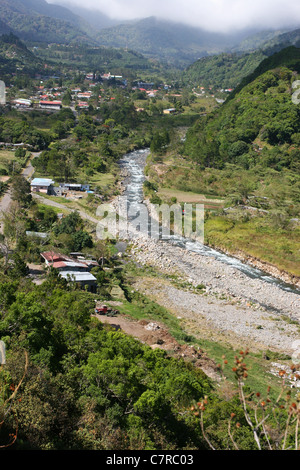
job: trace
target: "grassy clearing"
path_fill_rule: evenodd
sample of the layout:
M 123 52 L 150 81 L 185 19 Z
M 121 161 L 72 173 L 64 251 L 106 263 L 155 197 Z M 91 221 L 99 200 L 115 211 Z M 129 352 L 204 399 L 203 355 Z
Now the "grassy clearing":
M 291 230 L 288 226 L 286 229 L 274 227 L 273 222 L 266 217 L 260 218 L 252 218 L 247 221 L 239 221 L 231 220 L 223 216 L 212 217 L 205 221 L 205 243 L 212 246 L 234 253 L 242 252 L 252 257 L 270 264 L 296 277 L 300 277 L 300 227 Z
M 17 160 L 15 156 L 14 151 L 6 150 L 0 150 L 0 169 L 3 169 L 8 170 L 8 165 L 13 162 Z
M 91 176 L 88 179 L 92 187 L 97 187 L 105 189 L 105 190 L 111 188 L 115 183 L 116 179 L 115 175 L 114 175 L 110 173 L 96 173 Z
M 162 188 L 157 192 L 158 196 L 165 200 L 176 198 L 178 203 L 193 203 L 204 204 L 205 208 L 212 208 L 219 209 L 224 206 L 224 200 L 220 199 L 209 198 L 202 194 L 195 193 L 190 191 L 188 192 L 175 189 L 166 188 Z

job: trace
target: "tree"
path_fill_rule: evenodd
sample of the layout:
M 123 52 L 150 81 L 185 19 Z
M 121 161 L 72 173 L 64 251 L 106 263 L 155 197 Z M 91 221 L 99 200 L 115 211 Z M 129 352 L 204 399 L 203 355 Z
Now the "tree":
M 17 279 L 22 278 L 28 275 L 29 270 L 27 265 L 19 253 L 15 252 L 12 257 L 12 262 L 13 262 L 12 266 L 9 270 L 9 276 L 13 278 L 13 279 Z
M 168 131 L 166 130 L 162 130 L 164 131 L 156 132 L 154 135 L 151 142 L 150 147 L 151 152 L 159 154 L 163 153 L 170 142 L 170 136 Z
M 22 208 L 28 208 L 30 205 L 32 201 L 32 197 L 31 193 L 30 184 L 23 175 L 18 175 L 13 178 L 12 185 L 12 200 L 16 201 Z
M 87 232 L 83 230 L 80 230 L 75 232 L 72 236 L 73 248 L 74 251 L 80 251 L 84 248 L 93 246 L 93 241 L 91 237 Z
M 18 394 L 20 388 L 24 380 L 27 373 L 29 363 L 27 351 L 24 351 L 25 358 L 25 362 L 23 374 L 17 385 L 12 384 L 12 379 L 8 371 L 4 370 L 4 366 L 2 364 L 0 367 L 0 430 L 5 427 L 10 430 L 6 442 L 2 443 L 0 440 L 0 449 L 7 448 L 11 446 L 16 442 L 18 434 L 18 423 L 16 410 L 15 405 L 15 400 Z

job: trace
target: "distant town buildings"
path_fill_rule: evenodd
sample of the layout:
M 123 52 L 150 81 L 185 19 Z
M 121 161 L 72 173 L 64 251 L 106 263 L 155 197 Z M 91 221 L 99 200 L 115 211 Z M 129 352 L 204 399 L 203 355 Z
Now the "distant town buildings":
M 41 109 L 56 110 L 60 110 L 62 107 L 62 102 L 60 101 L 55 101 L 45 100 L 39 102 L 39 106 Z
M 18 98 L 20 99 L 14 99 L 13 104 L 18 108 L 30 108 L 32 105 L 32 101 L 29 99 Z

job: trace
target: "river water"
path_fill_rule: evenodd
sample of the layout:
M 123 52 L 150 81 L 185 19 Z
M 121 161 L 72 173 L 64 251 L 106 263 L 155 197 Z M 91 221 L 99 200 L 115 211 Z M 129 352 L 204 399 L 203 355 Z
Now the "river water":
M 288 292 L 292 292 L 300 295 L 300 290 L 293 286 L 282 281 L 259 269 L 249 265 L 235 258 L 196 241 L 175 235 L 170 235 L 168 239 L 164 239 L 165 243 L 173 244 L 192 252 L 197 253 L 202 256 L 212 257 L 217 260 L 238 269 L 250 278 L 257 279 L 276 285 L 283 290 Z M 121 167 L 126 172 L 127 176 L 124 182 L 125 188 L 123 195 L 127 200 L 130 209 L 130 213 L 137 213 L 144 199 L 143 194 L 143 184 L 145 180 L 144 170 L 147 158 L 150 152 L 148 148 L 131 152 L 123 156 L 119 163 Z

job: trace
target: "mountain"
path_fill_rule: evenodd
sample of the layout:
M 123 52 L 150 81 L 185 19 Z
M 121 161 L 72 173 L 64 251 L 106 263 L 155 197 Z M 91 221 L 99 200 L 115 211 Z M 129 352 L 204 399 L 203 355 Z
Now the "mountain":
M 191 84 L 194 86 L 211 86 L 217 88 L 234 88 L 239 85 L 242 80 L 253 72 L 263 60 L 271 56 L 275 53 L 292 45 L 300 48 L 300 29 L 283 32 L 281 31 L 264 31 L 250 36 L 231 49 L 231 51 L 226 53 L 216 54 L 201 58 L 189 66 L 182 75 L 182 79 L 185 84 Z
M 244 78 L 229 97 L 228 100 L 232 99 L 245 87 L 260 76 L 265 73 L 272 69 L 275 69 L 281 67 L 287 67 L 295 72 L 300 73 L 300 48 L 293 46 L 288 47 L 280 49 L 280 50 L 267 57 L 259 64 L 255 70 Z
M 98 46 L 89 46 L 85 44 L 70 44 L 66 45 L 56 44 L 41 45 L 33 50 L 37 57 L 45 63 L 50 64 L 58 69 L 67 69 L 87 71 L 93 72 L 96 75 L 103 74 L 109 70 L 112 75 L 123 75 L 129 78 L 135 77 L 136 71 L 143 71 L 149 74 L 155 73 L 156 75 L 161 73 L 161 67 L 159 63 L 151 61 L 141 54 L 134 51 L 127 51 L 120 49 Z
M 105 14 L 95 9 L 86 8 L 83 6 L 75 5 L 67 1 L 61 0 L 57 0 L 54 5 L 60 5 L 66 8 L 73 13 L 78 16 L 85 20 L 91 26 L 92 26 L 95 31 L 99 31 L 104 28 L 109 28 L 107 27 L 115 26 L 121 22 L 110 18 Z
M 9 83 L 13 74 L 27 74 L 32 75 L 41 70 L 42 66 L 41 60 L 32 53 L 20 39 L 10 32 L 9 34 L 4 34 L 0 36 L 0 73 L 1 79 L 8 83 Z
M 48 4 L 45 0 L 14 0 L 13 3 L 8 0 L 0 0 L 0 19 L 2 23 L 7 28 L 23 40 L 37 42 L 48 42 L 71 43 L 75 42 L 90 43 L 94 43 L 93 39 L 86 33 L 92 29 L 84 20 L 62 6 L 52 5 Z
M 292 46 L 300 47 L 300 29 L 298 28 L 287 32 L 285 32 L 267 40 L 265 40 L 262 46 L 264 49 L 268 48 L 272 48 L 275 50 L 279 50 L 285 47 Z
M 242 79 L 250 74 L 267 56 L 265 52 L 261 50 L 259 50 L 252 53 L 223 53 L 210 56 L 204 57 L 189 66 L 182 74 L 182 80 L 184 84 L 195 86 L 201 86 L 226 89 L 227 88 L 235 88 L 240 83 Z
M 281 36 L 286 34 L 295 29 L 295 26 L 290 28 L 281 30 L 265 30 L 257 32 L 247 37 L 240 42 L 236 47 L 232 49 L 232 52 L 251 52 L 262 48 L 264 49 L 270 47 L 275 44 L 279 41 Z
M 153 58 L 170 65 L 183 69 L 200 58 L 226 52 L 238 52 L 267 41 L 270 43 L 278 40 L 291 41 L 290 36 L 282 39 L 279 31 L 268 31 L 259 33 L 255 31 L 244 30 L 238 33 L 234 32 L 230 34 L 214 33 L 198 28 L 153 17 L 140 20 L 118 23 L 100 11 L 88 9 L 83 5 L 75 6 L 68 0 L 57 0 L 59 4 L 49 3 L 45 0 L 0 0 L 0 33 L 5 34 L 12 32 L 21 39 L 30 42 L 69 44 L 82 44 L 128 49 L 138 52 L 149 58 Z
M 300 130 L 300 120 L 299 107 L 292 102 L 292 82 L 296 80 L 300 70 L 300 49 L 292 46 L 279 52 L 264 60 L 235 90 L 222 106 L 204 119 L 199 120 L 187 134 L 184 153 L 204 167 L 222 168 L 227 163 L 238 164 L 247 168 L 257 165 L 278 170 L 286 168 L 299 172 L 300 168 L 300 155 L 298 150 Z
M 12 33 L 12 30 L 11 29 L 4 21 L 0 20 L 0 35 Z
M 129 48 L 137 51 L 148 57 L 155 58 L 167 63 L 178 66 L 185 67 L 201 57 L 229 50 L 250 34 L 249 30 L 240 33 L 226 34 L 208 32 L 201 29 L 178 23 L 162 20 L 155 17 L 150 17 L 137 21 L 128 22 L 125 24 L 120 24 L 113 27 L 102 29 L 96 36 L 97 41 L 102 45 L 124 48 Z

